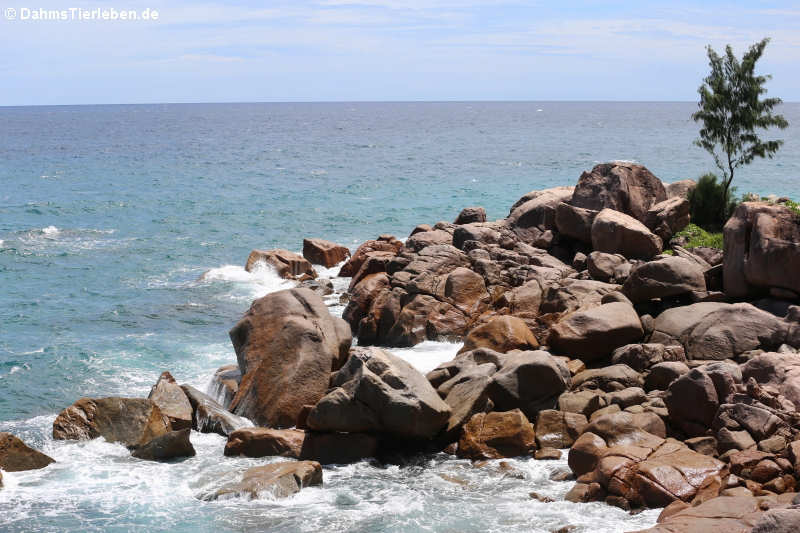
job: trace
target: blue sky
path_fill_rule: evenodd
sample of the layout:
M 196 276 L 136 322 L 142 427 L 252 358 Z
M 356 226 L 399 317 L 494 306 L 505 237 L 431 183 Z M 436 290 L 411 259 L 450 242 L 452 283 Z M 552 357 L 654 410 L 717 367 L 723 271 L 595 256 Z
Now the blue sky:
M 796 2 L 603 2 L 585 1 L 537 2 L 457 0 L 339 0 L 251 2 L 197 2 L 165 0 L 87 2 L 20 0 L 1 0 L 0 9 L 15 8 L 18 18 L 10 21 L 0 13 L 0 105 L 167 102 L 399 100 L 696 100 L 696 89 L 707 69 L 705 45 L 720 49 L 730 42 L 738 52 L 765 35 L 772 38 L 759 69 L 774 75 L 769 94 L 800 102 L 800 5 Z M 158 21 L 47 21 L 19 20 L 21 9 L 63 9 L 74 6 L 159 11 Z

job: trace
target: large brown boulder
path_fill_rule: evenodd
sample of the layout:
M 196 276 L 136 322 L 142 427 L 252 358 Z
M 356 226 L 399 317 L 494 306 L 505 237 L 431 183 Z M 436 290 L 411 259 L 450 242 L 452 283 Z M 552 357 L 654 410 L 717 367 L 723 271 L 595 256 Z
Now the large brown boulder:
M 43 468 L 56 461 L 48 456 L 28 446 L 20 439 L 10 433 L 0 432 L 0 469 L 9 472 L 14 472 Z
M 310 262 L 300 255 L 284 249 L 275 249 L 271 250 L 253 250 L 248 257 L 245 267 L 245 271 L 252 272 L 260 264 L 268 265 L 274 268 L 280 277 L 287 279 L 294 279 L 303 276 L 307 276 L 311 278 L 316 278 L 317 274 Z
M 404 360 L 377 348 L 354 348 L 346 364 L 331 379 L 331 390 L 317 402 L 308 415 L 307 424 L 312 430 L 357 433 L 386 433 L 409 439 L 428 439 L 434 437 L 447 423 L 451 410 L 423 375 Z
M 447 245 L 452 244 L 453 234 L 447 231 L 436 229 L 433 230 L 416 233 L 407 239 L 404 246 L 410 250 L 419 251 L 428 246 L 437 245 Z
M 661 252 L 663 244 L 661 238 L 651 232 L 645 225 L 634 218 L 621 212 L 610 209 L 604 209 L 598 213 L 593 222 L 591 232 L 592 246 L 594 250 L 609 253 L 618 253 L 630 259 L 650 259 Z
M 178 430 L 192 427 L 192 407 L 184 392 L 169 372 L 163 372 L 156 383 L 152 388 L 148 398 L 156 404 L 164 416 L 168 417 L 172 430 Z
M 624 280 L 630 273 L 631 267 L 626 258 L 620 254 L 611 254 L 603 252 L 593 251 L 587 256 L 587 269 L 593 280 L 604 282 L 609 282 L 616 279 L 620 279 Z
M 134 449 L 147 443 L 154 439 L 171 431 L 169 420 L 150 399 L 109 397 L 96 399 L 82 398 L 59 413 L 53 424 L 53 438 L 57 440 L 87 440 L 102 437 L 109 442 L 117 442 Z
M 753 357 L 742 366 L 742 377 L 745 382 L 753 378 L 758 384 L 771 387 L 784 397 L 794 404 L 795 409 L 800 410 L 800 357 L 793 353 L 782 353 L 768 352 Z
M 486 210 L 482 207 L 467 207 L 462 210 L 454 221 L 454 224 L 461 225 L 465 224 L 486 222 Z
M 555 410 L 544 410 L 539 412 L 536 422 L 535 429 L 537 443 L 540 448 L 549 447 L 560 449 L 565 448 L 569 448 L 584 431 L 588 423 L 587 419 L 583 414 L 566 412 Z
M 634 304 L 657 298 L 663 298 L 696 292 L 700 293 L 706 291 L 706 284 L 703 271 L 697 264 L 683 258 L 674 256 L 644 263 L 633 269 L 623 285 L 622 291 Z
M 694 190 L 696 186 L 696 182 L 691 179 L 685 179 L 665 185 L 668 198 L 683 198 L 688 199 L 690 192 Z
M 250 421 L 242 417 L 234 415 L 209 396 L 193 387 L 188 385 L 182 385 L 181 388 L 189 401 L 192 409 L 191 416 L 191 428 L 203 433 L 215 433 L 226 436 L 238 429 L 253 425 Z
M 577 207 L 599 211 L 607 208 L 627 214 L 644 223 L 648 210 L 654 205 L 667 199 L 667 195 L 663 183 L 643 166 L 632 163 L 615 161 L 596 165 L 591 171 L 582 174 L 575 188 L 570 204 Z
M 231 404 L 231 411 L 256 423 L 277 427 L 293 427 L 303 405 L 314 404 L 327 392 L 331 372 L 337 370 L 346 359 L 352 339 L 350 328 L 344 320 L 330 315 L 327 307 L 319 296 L 309 289 L 290 289 L 269 294 L 255 301 L 245 315 L 230 332 L 231 338 L 243 376 L 238 391 Z
M 328 268 L 332 267 L 342 262 L 350 256 L 350 252 L 348 248 L 326 240 L 315 238 L 303 239 L 303 257 L 313 264 L 323 265 Z
M 499 316 L 482 325 L 471 330 L 464 341 L 464 346 L 460 349 L 459 353 L 470 351 L 479 348 L 487 348 L 500 353 L 504 353 L 513 350 L 532 350 L 539 347 L 539 343 L 524 321 L 513 316 Z
M 674 307 L 661 312 L 656 318 L 654 324 L 654 330 L 649 342 L 667 344 L 676 344 L 688 334 L 706 316 L 716 311 L 727 308 L 730 304 L 719 302 L 701 302 L 686 306 Z
M 800 295 L 800 278 L 797 274 L 800 270 L 800 216 L 786 207 L 759 202 L 745 202 L 739 205 L 724 227 L 724 269 L 723 276 L 725 293 L 732 298 L 743 298 L 771 288 L 790 290 L 796 295 Z
M 273 429 L 258 427 L 238 429 L 229 436 L 224 451 L 225 456 L 242 456 L 255 458 L 279 456 L 305 460 L 313 460 L 325 464 L 344 464 L 356 462 L 365 458 L 374 457 L 378 450 L 378 442 L 375 437 L 367 434 L 339 433 L 319 433 L 295 429 Z
M 321 465 L 315 461 L 297 461 L 295 462 L 279 462 L 250 468 L 244 472 L 242 478 L 239 482 L 228 484 L 212 493 L 201 497 L 206 501 L 211 501 L 236 497 L 242 497 L 252 500 L 268 495 L 276 499 L 288 497 L 309 486 L 320 486 L 323 482 L 323 474 Z
M 190 437 L 191 429 L 187 428 L 176 431 L 172 431 L 166 434 L 157 437 L 133 451 L 132 456 L 143 460 L 160 461 L 166 461 L 177 458 L 188 457 L 192 457 L 196 455 L 195 450 L 190 441 Z
M 375 299 L 380 292 L 389 287 L 389 276 L 384 272 L 379 272 L 367 276 L 360 280 L 358 284 L 350 291 L 350 298 L 342 316 L 350 325 L 353 332 L 357 334 L 359 325 L 362 319 L 369 311 Z
M 615 348 L 641 340 L 644 333 L 640 320 L 635 310 L 629 304 L 621 302 L 613 302 L 583 311 L 572 312 L 551 328 L 548 344 L 557 352 L 586 361 L 590 361 L 608 356 Z
M 614 364 L 605 367 L 588 369 L 576 374 L 573 378 L 572 382 L 573 388 L 578 390 L 585 388 L 593 390 L 599 389 L 608 392 L 630 387 L 639 387 L 644 383 L 641 374 L 624 364 Z
M 766 498 L 744 495 L 746 496 L 720 496 L 703 502 L 695 506 L 687 506 L 682 510 L 663 518 L 659 517 L 659 523 L 653 527 L 636 533 L 789 533 L 797 529 L 779 529 L 779 521 L 790 519 L 796 520 L 796 514 L 785 517 L 776 516 L 777 513 L 800 513 L 800 511 L 786 509 L 791 503 L 787 501 L 781 502 Z
M 712 377 L 702 369 L 696 368 L 670 383 L 665 400 L 671 422 L 677 426 L 690 437 L 700 436 L 705 434 L 713 421 L 720 403 Z
M 591 244 L 591 227 L 598 210 L 586 209 L 562 202 L 557 205 L 555 221 L 559 233 L 566 236 L 587 244 Z
M 464 427 L 458 445 L 457 456 L 474 460 L 481 459 L 491 459 L 532 455 L 536 447 L 534 427 L 520 410 L 516 409 L 511 411 L 501 412 L 479 413 L 474 415 Z
M 656 365 L 667 362 L 686 362 L 685 351 L 681 345 L 665 345 L 657 343 L 646 343 L 644 344 L 631 344 L 615 349 L 612 355 L 612 363 L 617 364 L 625 364 L 638 371 L 642 372 Z
M 346 263 L 340 269 L 339 275 L 343 277 L 351 277 L 358 273 L 368 256 L 372 254 L 385 254 L 389 257 L 395 256 L 403 247 L 403 243 L 394 237 L 389 235 L 383 235 L 375 240 L 369 240 L 360 245 L 356 251 Z
M 560 394 L 569 389 L 571 379 L 569 371 L 563 361 L 554 357 L 545 351 L 537 350 L 506 355 L 502 362 L 502 366 L 498 372 L 493 375 L 489 388 L 489 395 L 497 410 L 504 411 L 518 408 L 533 420 L 540 410 L 554 408 Z
M 573 192 L 573 187 L 556 187 L 540 191 L 534 191 L 521 198 L 513 207 L 507 219 L 508 226 L 516 233 L 522 241 L 539 246 L 543 232 L 555 230 L 556 207 L 563 202 L 569 202 Z
M 677 233 L 683 229 L 689 224 L 690 218 L 690 207 L 689 202 L 686 198 L 678 197 L 673 197 L 652 206 L 648 211 L 644 223 L 655 234 L 661 238 L 664 243 L 668 242 Z

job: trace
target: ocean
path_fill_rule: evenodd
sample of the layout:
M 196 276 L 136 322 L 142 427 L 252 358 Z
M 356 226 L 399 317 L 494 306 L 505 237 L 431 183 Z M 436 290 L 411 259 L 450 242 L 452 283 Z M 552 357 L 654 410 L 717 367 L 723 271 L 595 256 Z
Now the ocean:
M 11 431 L 59 462 L 41 471 L 5 474 L 0 494 L 1 531 L 547 531 L 566 525 L 579 525 L 578 531 L 619 531 L 652 525 L 658 511 L 632 515 L 600 504 L 542 503 L 529 497 L 531 491 L 559 500 L 571 483 L 549 481 L 550 471 L 566 468 L 564 462 L 509 461 L 521 474 L 510 477 L 494 463 L 480 469 L 442 455 L 419 458 L 413 465 L 392 466 L 364 463 L 326 469 L 324 489 L 307 489 L 287 501 L 201 502 L 195 496 L 263 460 L 222 459 L 223 437 L 192 433 L 198 457 L 176 464 L 155 464 L 133 459 L 122 446 L 101 442 L 53 442 L 50 433 L 55 414 L 82 396 L 146 396 L 162 370 L 205 390 L 216 367 L 236 361 L 227 332 L 256 297 L 291 285 L 267 270 L 248 274 L 242 267 L 251 249 L 280 247 L 300 251 L 303 237 L 322 237 L 354 248 L 362 241 L 387 232 L 404 239 L 416 224 L 453 220 L 463 206 L 483 205 L 491 219 L 502 218 L 518 198 L 530 190 L 575 183 L 581 172 L 600 162 L 617 159 L 639 161 L 665 182 L 696 177 L 714 168 L 709 155 L 691 144 L 699 128 L 690 118 L 695 103 L 450 102 L 446 103 L 310 103 L 0 107 L 0 431 Z M 773 160 L 757 160 L 736 175 L 737 191 L 800 197 L 800 103 L 780 109 L 792 126 L 776 135 L 786 143 Z M 413 349 L 395 351 L 425 371 L 454 356 L 459 345 L 427 342 Z M 342 307 L 331 297 L 331 312 L 341 313 Z

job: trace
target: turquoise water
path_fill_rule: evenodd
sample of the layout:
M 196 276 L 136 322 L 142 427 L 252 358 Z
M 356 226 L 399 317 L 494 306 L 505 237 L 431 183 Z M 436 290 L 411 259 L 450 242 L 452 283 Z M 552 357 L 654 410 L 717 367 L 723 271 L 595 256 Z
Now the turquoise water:
M 215 367 L 235 361 L 226 333 L 253 298 L 286 285 L 267 273 L 247 274 L 241 268 L 251 248 L 280 247 L 299 250 L 304 236 L 324 237 L 352 246 L 386 231 L 404 238 L 417 223 L 452 220 L 463 206 L 483 205 L 491 218 L 503 217 L 516 198 L 533 189 L 574 183 L 582 171 L 609 159 L 637 160 L 666 182 L 697 176 L 713 167 L 709 157 L 691 144 L 698 128 L 689 118 L 696 105 L 688 103 L 400 103 L 167 105 L 0 108 L 0 431 L 11 430 L 54 456 L 61 464 L 36 473 L 5 475 L 7 488 L 0 492 L 0 530 L 156 529 L 189 530 L 303 529 L 295 514 L 302 512 L 311 526 L 358 530 L 528 530 L 539 527 L 534 517 L 555 512 L 565 524 L 603 516 L 610 532 L 627 516 L 601 507 L 583 517 L 567 503 L 551 504 L 548 512 L 536 501 L 503 522 L 461 491 L 435 502 L 429 497 L 440 489 L 435 473 L 420 477 L 411 470 L 388 471 L 364 464 L 330 473 L 339 484 L 286 504 L 201 505 L 193 493 L 242 462 L 220 462 L 222 440 L 192 434 L 202 453 L 181 465 L 142 465 L 117 446 L 104 443 L 54 443 L 48 435 L 54 414 L 81 396 L 144 395 L 162 370 L 170 370 L 179 380 L 205 387 Z M 738 190 L 797 196 L 800 166 L 800 104 L 787 104 L 782 111 L 793 126 L 779 135 L 787 141 L 776 159 L 756 162 L 737 177 Z M 508 494 L 525 494 L 543 484 L 539 465 L 528 462 L 529 477 Z M 455 347 L 429 345 L 412 353 L 417 360 L 454 353 Z M 474 476 L 477 491 L 488 491 L 511 508 L 518 506 Z M 459 463 L 446 460 L 431 470 L 457 468 Z M 554 496 L 567 491 L 564 483 L 552 485 Z M 366 492 L 364 478 L 379 485 Z M 469 502 L 475 511 L 458 513 Z M 646 526 L 649 514 L 636 519 Z

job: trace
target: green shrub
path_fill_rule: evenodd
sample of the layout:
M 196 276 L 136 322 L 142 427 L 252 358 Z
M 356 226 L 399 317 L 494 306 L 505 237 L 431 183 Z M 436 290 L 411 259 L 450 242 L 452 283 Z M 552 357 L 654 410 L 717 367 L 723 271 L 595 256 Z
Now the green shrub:
M 733 212 L 737 204 L 734 198 L 735 187 L 726 191 L 723 183 L 718 183 L 716 174 L 709 173 L 700 177 L 695 188 L 689 194 L 691 220 L 696 225 L 711 231 L 719 231 Z
M 675 235 L 675 238 L 680 237 L 684 237 L 688 239 L 684 247 L 688 249 L 698 247 L 707 247 L 723 249 L 723 234 L 720 232 L 710 232 L 705 230 L 697 225 L 692 223 Z

